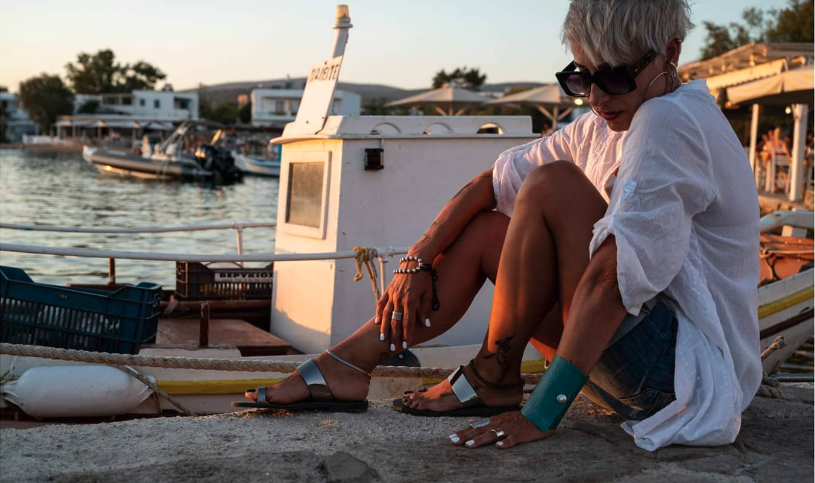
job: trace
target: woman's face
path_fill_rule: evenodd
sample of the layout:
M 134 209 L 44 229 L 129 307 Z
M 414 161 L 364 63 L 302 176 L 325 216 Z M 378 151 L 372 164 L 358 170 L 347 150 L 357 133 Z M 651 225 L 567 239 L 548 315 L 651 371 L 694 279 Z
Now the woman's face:
M 608 95 L 595 85 L 592 85 L 588 101 L 595 112 L 606 121 L 610 129 L 617 132 L 628 130 L 635 113 L 642 103 L 651 98 L 661 95 L 665 92 L 668 74 L 656 77 L 665 70 L 667 56 L 659 55 L 640 72 L 635 79 L 637 89 L 626 94 L 616 95 Z M 574 58 L 574 63 L 579 70 L 588 71 L 593 74 L 599 67 L 592 64 L 580 46 L 573 44 L 571 48 Z M 677 62 L 679 41 L 672 41 L 668 48 L 668 58 Z M 638 52 L 625 61 L 629 65 L 633 65 L 643 57 L 644 52 Z M 651 81 L 657 78 L 650 87 Z

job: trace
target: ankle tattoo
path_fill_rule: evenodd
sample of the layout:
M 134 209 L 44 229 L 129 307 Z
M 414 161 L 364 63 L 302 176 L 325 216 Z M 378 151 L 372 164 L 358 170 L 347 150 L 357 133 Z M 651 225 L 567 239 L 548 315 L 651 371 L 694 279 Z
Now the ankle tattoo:
M 511 341 L 514 337 L 514 334 L 506 338 L 497 340 L 495 343 L 497 347 L 497 352 L 493 353 L 493 352 L 486 351 L 488 355 L 482 356 L 486 359 L 490 359 L 494 357 L 499 366 L 504 366 L 508 361 L 507 355 L 512 349 Z
M 475 376 L 478 381 L 485 386 L 495 389 L 502 390 L 512 390 L 524 386 L 523 380 L 516 383 L 508 384 L 499 384 L 490 382 L 485 379 L 477 370 L 474 363 L 474 358 L 469 363 L 469 367 Z

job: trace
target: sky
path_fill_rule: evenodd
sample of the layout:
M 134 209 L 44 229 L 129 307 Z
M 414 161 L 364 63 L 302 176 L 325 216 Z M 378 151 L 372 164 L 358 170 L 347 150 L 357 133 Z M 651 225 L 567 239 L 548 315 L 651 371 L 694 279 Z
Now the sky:
M 336 0 L 161 0 L 3 0 L 0 4 L 0 84 L 16 92 L 20 81 L 41 73 L 65 75 L 64 64 L 75 60 L 78 53 L 110 48 L 123 64 L 144 60 L 162 69 L 175 89 L 234 81 L 248 81 L 305 76 L 311 66 L 327 58 L 333 41 Z M 348 0 L 352 24 L 340 81 L 385 84 L 405 88 L 428 88 L 436 71 L 464 66 L 476 67 L 488 75 L 487 83 L 521 81 L 554 82 L 554 73 L 570 62 L 572 57 L 560 43 L 560 27 L 568 7 L 568 0 Z M 724 24 L 740 20 L 744 7 L 783 8 L 787 0 L 692 0 L 692 19 L 697 26 L 685 41 L 680 64 L 698 59 L 705 35 L 702 21 Z

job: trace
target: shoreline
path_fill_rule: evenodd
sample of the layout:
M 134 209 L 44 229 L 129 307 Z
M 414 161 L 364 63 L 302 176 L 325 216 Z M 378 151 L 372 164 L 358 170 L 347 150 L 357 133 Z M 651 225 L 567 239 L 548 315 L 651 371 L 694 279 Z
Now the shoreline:
M 446 436 L 466 425 L 465 418 L 421 418 L 400 414 L 390 408 L 390 401 L 374 401 L 366 414 L 264 412 L 254 411 L 190 418 L 176 417 L 87 425 L 51 425 L 28 429 L 1 429 L 0 471 L 4 482 L 50 481 L 73 482 L 124 480 L 137 482 L 176 481 L 478 481 L 494 480 L 619 481 L 648 482 L 661 478 L 676 482 L 707 481 L 813 481 L 813 384 L 783 384 L 783 399 L 756 398 L 745 412 L 740 435 L 734 444 L 717 447 L 670 446 L 652 453 L 639 449 L 620 427 L 621 419 L 579 397 L 552 438 L 503 451 L 488 447 L 472 450 L 450 446 Z

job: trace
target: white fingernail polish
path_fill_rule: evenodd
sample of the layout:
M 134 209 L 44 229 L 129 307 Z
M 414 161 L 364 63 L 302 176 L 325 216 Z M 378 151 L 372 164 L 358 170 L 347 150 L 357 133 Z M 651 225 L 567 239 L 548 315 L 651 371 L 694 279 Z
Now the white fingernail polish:
M 466 442 L 466 445 L 469 446 L 473 446 L 475 444 L 474 440 L 470 440 Z
M 403 341 L 402 346 L 403 349 L 407 349 L 407 342 L 405 341 Z
M 450 436 L 450 440 L 454 443 L 458 443 L 460 440 L 460 438 L 456 435 L 455 434 Z
M 380 341 L 384 341 L 385 340 L 385 336 L 384 333 L 381 333 L 380 336 Z
M 426 327 L 431 327 L 431 323 L 429 318 L 425 320 L 425 323 Z
M 396 347 L 392 342 L 390 345 L 390 349 L 391 351 L 395 351 Z
M 376 317 L 375 318 L 375 324 L 378 324 L 379 322 L 378 316 Z
M 496 443 L 497 447 L 498 445 L 499 447 L 504 445 L 504 442 L 502 441 L 500 441 Z

